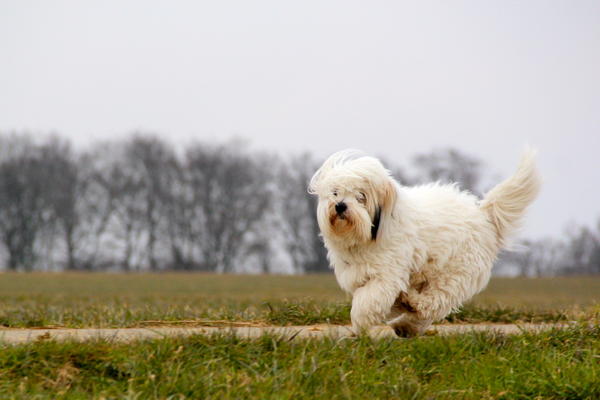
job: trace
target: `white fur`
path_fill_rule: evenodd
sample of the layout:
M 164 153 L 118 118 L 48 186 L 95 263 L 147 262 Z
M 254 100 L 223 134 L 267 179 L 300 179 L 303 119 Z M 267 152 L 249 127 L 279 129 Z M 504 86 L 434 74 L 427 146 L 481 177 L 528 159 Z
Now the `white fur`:
M 454 185 L 435 183 L 412 187 L 400 186 L 376 158 L 364 156 L 357 151 L 347 150 L 333 154 L 314 175 L 308 190 L 319 197 L 317 212 L 318 221 L 332 267 L 340 286 L 353 296 L 351 316 L 353 326 L 356 332 L 387 320 L 400 336 L 408 336 L 421 333 L 435 321 L 443 318 L 485 287 L 489 280 L 493 263 L 501 247 L 505 245 L 507 237 L 517 228 L 526 208 L 535 199 L 541 183 L 534 164 L 534 152 L 530 150 L 524 154 L 516 174 L 491 190 L 481 202 L 470 193 L 462 192 Z M 380 221 L 376 238 L 372 240 L 371 229 L 379 207 Z M 344 202 L 348 208 L 340 218 L 335 209 L 335 205 Z

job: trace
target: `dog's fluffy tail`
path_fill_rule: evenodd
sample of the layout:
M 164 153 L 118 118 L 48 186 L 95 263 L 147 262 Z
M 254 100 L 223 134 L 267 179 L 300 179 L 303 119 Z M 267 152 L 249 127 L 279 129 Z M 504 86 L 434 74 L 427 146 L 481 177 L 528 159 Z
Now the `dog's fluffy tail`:
M 480 205 L 481 209 L 486 212 L 496 229 L 497 236 L 501 246 L 506 246 L 506 240 L 514 231 L 518 229 L 527 206 L 531 204 L 538 194 L 541 184 L 541 180 L 535 165 L 536 150 L 528 148 L 522 157 L 515 174 L 492 189 L 485 195 Z

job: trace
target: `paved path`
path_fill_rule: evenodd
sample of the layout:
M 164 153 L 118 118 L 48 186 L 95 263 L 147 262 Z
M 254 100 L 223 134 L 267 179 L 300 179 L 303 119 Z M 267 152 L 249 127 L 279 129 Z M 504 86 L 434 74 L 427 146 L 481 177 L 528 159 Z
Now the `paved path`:
M 0 343 L 17 344 L 45 340 L 76 340 L 103 339 L 126 342 L 134 340 L 202 334 L 207 335 L 219 333 L 229 333 L 233 332 L 240 337 L 249 338 L 256 338 L 266 333 L 289 336 L 289 338 L 321 338 L 326 337 L 339 338 L 352 336 L 349 326 L 325 325 L 314 325 L 312 326 L 226 326 L 216 327 L 212 326 L 202 327 L 157 327 L 106 329 L 98 329 L 94 328 L 80 329 L 0 329 Z M 451 325 L 436 325 L 426 334 L 449 335 L 480 331 L 497 332 L 505 334 L 517 334 L 524 331 L 541 331 L 556 328 L 568 327 L 568 324 L 456 324 Z M 395 337 L 393 330 L 386 326 L 371 328 L 369 334 L 373 337 Z

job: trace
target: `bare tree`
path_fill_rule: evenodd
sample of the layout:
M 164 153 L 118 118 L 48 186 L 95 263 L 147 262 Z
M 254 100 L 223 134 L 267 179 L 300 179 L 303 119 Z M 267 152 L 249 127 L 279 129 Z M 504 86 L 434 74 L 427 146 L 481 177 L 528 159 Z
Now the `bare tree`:
M 457 182 L 462 189 L 472 191 L 470 192 L 478 194 L 481 175 L 480 169 L 482 165 L 481 161 L 475 158 L 465 154 L 455 149 L 443 149 L 424 154 L 420 154 L 414 157 L 413 162 L 418 171 L 416 180 L 422 182 L 440 181 L 447 183 Z
M 536 240 L 524 240 L 517 246 L 517 250 L 509 253 L 503 253 L 501 262 L 510 264 L 515 268 L 518 275 L 524 277 L 538 277 L 555 275 L 560 266 L 561 261 L 564 250 L 562 243 L 552 239 L 551 238 Z
M 145 242 L 146 252 L 149 266 L 152 271 L 158 270 L 157 251 L 157 244 L 160 238 L 166 235 L 168 211 L 177 176 L 178 163 L 174 152 L 164 141 L 152 136 L 144 136 L 138 133 L 126 144 L 125 158 L 123 167 L 129 171 L 131 178 L 128 183 L 133 183 L 131 179 L 136 180 L 134 186 L 138 191 L 135 196 L 138 200 L 139 214 L 127 214 L 131 217 L 137 216 L 141 219 L 140 224 L 146 236 Z
M 106 154 L 100 148 L 95 151 L 65 158 L 65 176 L 57 179 L 57 189 L 61 191 L 60 199 L 54 206 L 58 225 L 63 236 L 66 247 L 67 257 L 66 268 L 70 270 L 92 270 L 101 268 L 104 263 L 111 262 L 107 258 L 107 252 L 102 247 L 109 221 L 113 213 L 113 209 L 109 191 L 110 185 L 106 180 L 106 173 L 110 161 L 105 159 Z
M 52 222 L 64 241 L 66 252 L 66 269 L 73 270 L 79 268 L 76 256 L 78 243 L 76 233 L 80 226 L 81 211 L 77 202 L 82 198 L 84 181 L 80 179 L 80 170 L 69 143 L 57 138 L 53 138 L 41 148 L 42 157 L 45 161 L 45 173 L 48 178 L 46 189 L 48 198 L 48 205 L 51 212 Z
M 199 213 L 199 207 L 195 206 L 194 201 L 193 188 L 191 183 L 190 174 L 186 166 L 180 163 L 175 170 L 175 175 L 173 184 L 171 190 L 168 194 L 169 198 L 166 202 L 167 226 L 167 240 L 171 256 L 171 267 L 176 270 L 182 270 L 186 271 L 202 269 L 201 258 L 196 244 L 200 239 L 203 227 Z
M 142 184 L 137 176 L 133 175 L 131 170 L 128 170 L 123 164 L 116 164 L 109 171 L 110 183 L 109 190 L 114 215 L 121 227 L 120 235 L 124 243 L 124 250 L 120 265 L 126 272 L 140 267 L 139 261 L 134 261 L 136 246 L 141 247 L 141 237 L 143 233 L 143 219 L 144 211 L 141 206 L 142 198 Z
M 563 274 L 596 274 L 600 273 L 600 232 L 595 232 L 591 229 L 587 227 L 578 227 L 570 229 L 565 261 L 562 270 Z
M 191 188 L 193 226 L 191 230 L 195 244 L 199 247 L 202 260 L 203 268 L 220 272 L 231 272 L 234 268 L 233 262 L 240 254 L 257 229 L 273 229 L 273 227 L 259 225 L 266 213 L 270 209 L 272 196 L 271 173 L 264 157 L 253 157 L 240 149 L 240 143 L 233 142 L 226 145 L 211 146 L 199 144 L 190 147 L 186 153 L 186 161 L 187 183 Z
M 6 248 L 8 255 L 7 267 L 11 270 L 33 270 L 36 260 L 35 244 L 39 236 L 48 225 L 51 219 L 52 181 L 51 160 L 47 158 L 42 148 L 34 144 L 26 137 L 11 136 L 13 137 L 3 138 L 2 149 L 10 149 L 14 150 L 6 152 L 0 162 L 0 239 Z
M 307 192 L 308 183 L 312 175 L 318 168 L 318 163 L 313 160 L 309 154 L 305 154 L 293 158 L 282 166 L 277 178 L 278 186 L 279 212 L 282 222 L 282 231 L 286 250 L 292 261 L 295 273 L 327 271 L 329 264 L 326 257 L 326 251 L 320 237 L 316 216 L 316 199 Z

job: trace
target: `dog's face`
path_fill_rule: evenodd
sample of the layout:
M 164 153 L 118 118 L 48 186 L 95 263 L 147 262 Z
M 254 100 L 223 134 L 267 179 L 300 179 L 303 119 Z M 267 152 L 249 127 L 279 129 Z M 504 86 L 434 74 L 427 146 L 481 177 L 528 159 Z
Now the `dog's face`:
M 357 157 L 356 152 L 342 151 L 331 156 L 315 174 L 312 179 L 309 189 L 311 193 L 318 195 L 319 201 L 317 211 L 317 216 L 320 229 L 326 239 L 342 242 L 349 246 L 362 244 L 377 240 L 382 214 L 387 208 L 392 207 L 395 196 L 395 186 L 388 172 L 377 159 L 370 157 Z

